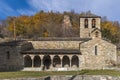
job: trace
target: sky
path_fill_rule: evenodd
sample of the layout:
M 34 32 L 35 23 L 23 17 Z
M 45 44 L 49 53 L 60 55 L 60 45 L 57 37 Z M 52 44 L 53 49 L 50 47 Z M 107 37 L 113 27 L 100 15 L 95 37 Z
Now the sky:
M 57 11 L 61 12 L 74 10 L 76 13 L 87 12 L 85 11 L 90 11 L 95 14 L 99 16 L 107 16 L 108 19 L 114 21 L 119 21 L 120 23 L 120 7 L 119 9 L 120 4 L 120 0 L 0 0 L 0 21 L 1 19 L 5 19 L 9 16 L 13 16 L 26 15 L 33 15 L 41 10 L 47 11 L 45 12 L 51 11 L 51 10 L 56 12 Z

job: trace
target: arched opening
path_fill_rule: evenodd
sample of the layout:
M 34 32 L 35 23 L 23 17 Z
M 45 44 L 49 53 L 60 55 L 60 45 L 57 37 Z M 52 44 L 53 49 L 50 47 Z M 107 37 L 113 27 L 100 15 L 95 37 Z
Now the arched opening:
M 45 56 L 44 55 L 43 61 L 44 67 L 43 65 L 43 70 L 46 69 L 50 69 L 51 61 L 51 59 L 49 55 Z
M 41 60 L 39 56 L 35 56 L 34 59 L 34 67 L 40 67 L 41 65 Z
M 88 28 L 88 19 L 86 19 L 85 18 L 84 23 L 85 28 Z
M 94 19 L 92 19 L 92 28 L 95 28 L 96 26 L 96 20 Z
M 96 30 L 95 35 L 96 38 L 97 36 L 98 38 L 99 34 Z
M 53 67 L 57 67 L 57 68 L 61 66 L 61 61 L 59 56 L 54 56 L 53 61 Z
M 24 62 L 24 67 L 32 67 L 32 61 L 31 57 L 27 55 L 26 57 L 25 55 Z
M 63 62 L 62 67 L 70 67 L 70 60 L 68 56 L 64 56 L 62 60 L 62 64 Z
M 71 67 L 75 68 L 79 67 L 79 60 L 78 56 L 74 55 L 72 58 L 71 63 Z

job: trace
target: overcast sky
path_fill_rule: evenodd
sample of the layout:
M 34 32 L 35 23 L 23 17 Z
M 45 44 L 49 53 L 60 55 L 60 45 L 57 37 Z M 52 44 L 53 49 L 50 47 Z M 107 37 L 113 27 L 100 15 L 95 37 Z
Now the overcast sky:
M 78 13 L 85 12 L 89 10 L 93 13 L 99 16 L 107 16 L 107 18 L 113 21 L 114 21 L 118 20 L 120 23 L 120 0 L 0 0 L 0 19 L 4 19 L 8 16 L 12 16 L 27 15 L 32 15 L 41 10 L 48 11 L 57 11 L 61 12 L 65 11 L 69 11 L 73 10 Z

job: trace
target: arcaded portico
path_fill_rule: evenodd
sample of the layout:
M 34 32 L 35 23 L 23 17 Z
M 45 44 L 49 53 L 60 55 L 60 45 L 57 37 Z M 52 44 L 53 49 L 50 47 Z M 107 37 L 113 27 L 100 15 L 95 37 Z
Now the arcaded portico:
M 74 70 L 78 70 L 80 63 L 79 56 L 81 55 L 79 50 L 31 50 L 33 51 L 28 51 L 22 52 L 24 59 L 24 70 L 28 70 L 26 69 L 31 70 L 29 69 L 34 70 L 41 70 L 39 71 L 43 70 L 47 70 L 60 71 Z M 44 52 L 41 52 L 42 51 Z

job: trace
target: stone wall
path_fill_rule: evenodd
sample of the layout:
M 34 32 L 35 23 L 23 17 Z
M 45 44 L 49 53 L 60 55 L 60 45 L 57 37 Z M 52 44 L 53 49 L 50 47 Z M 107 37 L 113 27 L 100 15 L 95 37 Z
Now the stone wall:
M 110 43 L 98 38 L 96 38 L 87 42 L 81 43 L 80 46 L 80 50 L 82 55 L 85 55 L 83 56 L 84 58 L 84 64 L 82 66 L 83 69 L 102 69 L 106 66 L 110 66 L 114 65 L 117 61 L 116 50 L 116 46 Z M 95 52 L 95 46 L 97 46 L 97 52 Z
M 0 71 L 7 71 L 20 70 L 22 67 L 23 69 L 23 65 L 22 62 L 23 64 L 23 60 L 22 56 L 19 51 L 19 47 L 13 46 L 0 46 Z
M 7 42 L 9 43 L 5 43 L 4 45 L 0 45 L 0 71 L 13 71 L 20 70 L 24 68 L 24 64 L 23 61 L 24 63 L 23 58 L 23 54 L 22 56 L 21 51 L 28 50 L 32 48 L 32 47 L 31 43 L 26 42 L 22 42 L 22 44 L 17 45 L 16 41 L 15 43 L 11 42 Z

